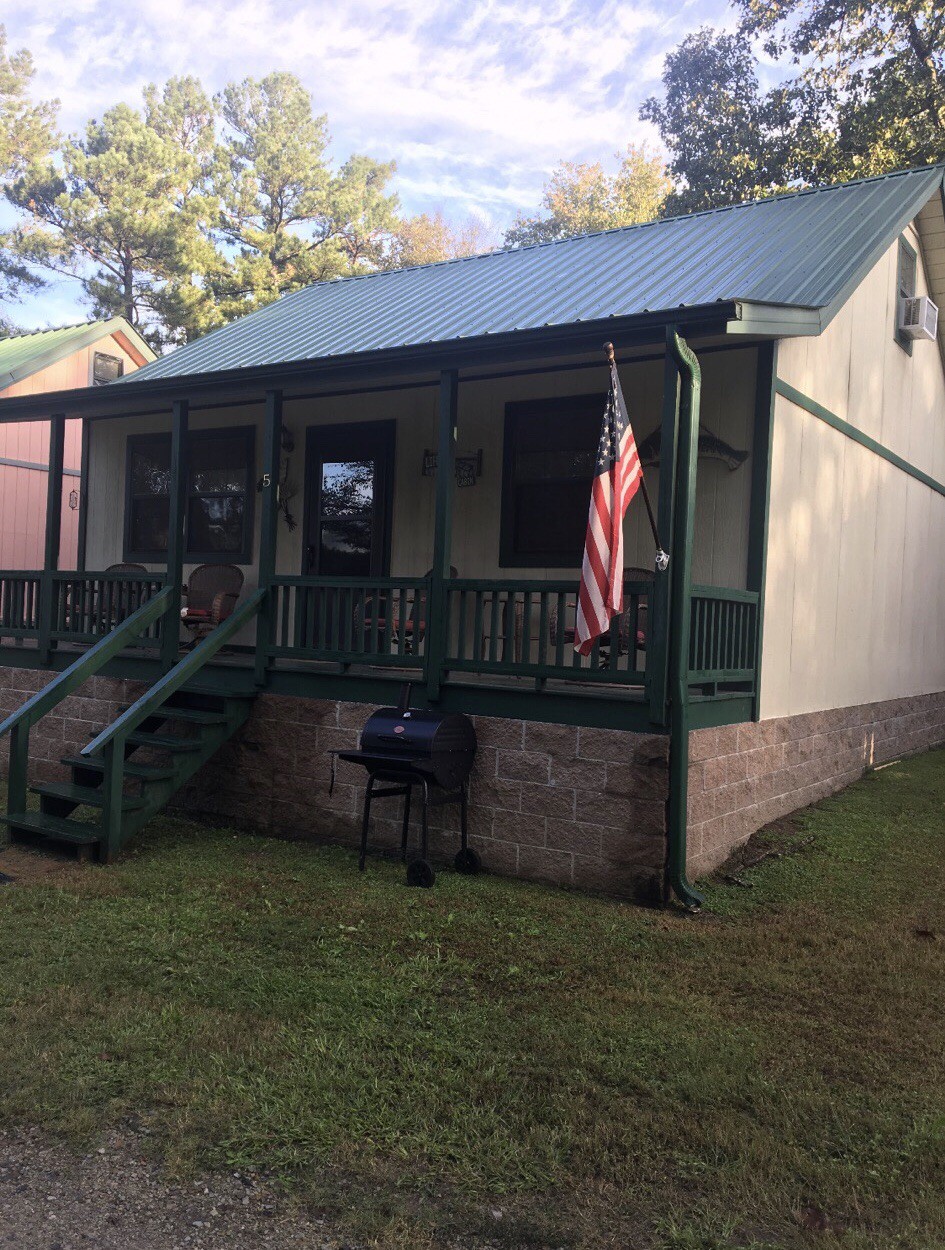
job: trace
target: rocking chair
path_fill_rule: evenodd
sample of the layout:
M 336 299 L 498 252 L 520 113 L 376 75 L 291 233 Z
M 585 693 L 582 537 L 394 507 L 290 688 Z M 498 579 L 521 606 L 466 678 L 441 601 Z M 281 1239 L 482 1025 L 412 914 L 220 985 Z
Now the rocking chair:
M 236 606 L 245 576 L 237 566 L 230 564 L 205 564 L 194 569 L 182 591 L 187 599 L 187 606 L 181 609 L 181 622 L 193 635 L 191 646 L 195 645 L 232 614 Z

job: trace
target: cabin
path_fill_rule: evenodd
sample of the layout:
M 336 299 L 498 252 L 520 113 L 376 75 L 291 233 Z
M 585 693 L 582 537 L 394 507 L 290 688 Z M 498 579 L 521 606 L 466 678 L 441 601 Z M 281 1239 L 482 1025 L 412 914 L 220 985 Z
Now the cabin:
M 153 349 L 123 317 L 0 338 L 0 400 L 81 387 L 103 385 L 156 359 Z M 0 424 L 0 569 L 35 569 L 43 564 L 44 554 L 49 436 L 47 421 Z M 64 567 L 73 567 L 77 557 L 79 490 L 82 427 L 80 419 L 66 422 L 63 454 L 60 559 Z
M 761 826 L 847 785 L 867 768 L 945 740 L 945 373 L 935 314 L 945 289 L 943 166 L 933 166 L 545 244 L 313 285 L 105 385 L 0 400 L 0 422 L 48 422 L 50 475 L 43 566 L 0 574 L 0 733 L 9 734 L 7 827 L 13 836 L 73 843 L 108 859 L 163 806 L 281 837 L 357 842 L 365 774 L 331 754 L 356 747 L 363 722 L 410 681 L 415 706 L 471 716 L 479 743 L 469 784 L 469 839 L 487 870 L 621 896 L 699 902 L 697 883 Z M 612 343 L 669 565 L 661 571 L 639 496 L 625 517 L 625 610 L 586 658 L 573 648 L 577 591 L 593 467 L 609 379 L 604 342 Z M 74 562 L 61 544 L 63 439 L 67 421 L 83 422 L 78 543 Z M 377 804 L 368 833 L 372 846 L 398 848 L 401 811 Z M 456 849 L 455 807 L 431 814 L 431 855 Z

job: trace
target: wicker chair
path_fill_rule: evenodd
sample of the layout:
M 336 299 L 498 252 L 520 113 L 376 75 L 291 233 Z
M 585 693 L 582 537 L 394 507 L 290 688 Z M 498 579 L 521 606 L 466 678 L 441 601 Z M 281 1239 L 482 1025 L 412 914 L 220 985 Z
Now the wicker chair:
M 181 622 L 193 635 L 193 646 L 231 615 L 235 608 L 244 582 L 244 575 L 237 566 L 230 564 L 205 564 L 194 569 L 182 591 L 187 599 L 187 606 L 181 609 Z
M 108 566 L 105 571 L 107 573 L 138 573 L 147 574 L 147 569 L 143 565 L 136 563 L 124 563 L 120 562 Z

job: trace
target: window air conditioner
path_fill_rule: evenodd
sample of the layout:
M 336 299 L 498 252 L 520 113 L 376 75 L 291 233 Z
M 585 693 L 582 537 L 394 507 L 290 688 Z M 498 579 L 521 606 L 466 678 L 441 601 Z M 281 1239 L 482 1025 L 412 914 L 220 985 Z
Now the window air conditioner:
M 899 330 L 904 335 L 912 339 L 924 339 L 935 340 L 938 323 L 938 306 L 925 296 L 920 297 L 906 298 L 900 300 Z

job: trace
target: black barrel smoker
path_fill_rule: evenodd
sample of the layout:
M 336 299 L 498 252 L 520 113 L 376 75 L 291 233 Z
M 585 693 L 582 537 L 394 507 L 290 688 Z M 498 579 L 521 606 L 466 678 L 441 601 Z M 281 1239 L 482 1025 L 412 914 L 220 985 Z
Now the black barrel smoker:
M 363 812 L 359 868 L 365 868 L 371 806 L 374 798 L 404 797 L 401 846 L 401 859 L 407 863 L 407 884 L 429 889 L 436 876 L 428 860 L 428 808 L 458 802 L 460 806 L 461 845 L 453 863 L 458 871 L 469 875 L 481 870 L 479 854 L 468 846 L 467 810 L 468 804 L 468 780 L 477 748 L 475 729 L 466 715 L 410 708 L 411 683 L 403 686 L 397 707 L 381 708 L 370 716 L 361 731 L 359 749 L 337 751 L 338 758 L 364 766 L 368 773 Z M 407 860 L 411 796 L 414 785 L 421 788 L 421 841 L 419 854 Z

